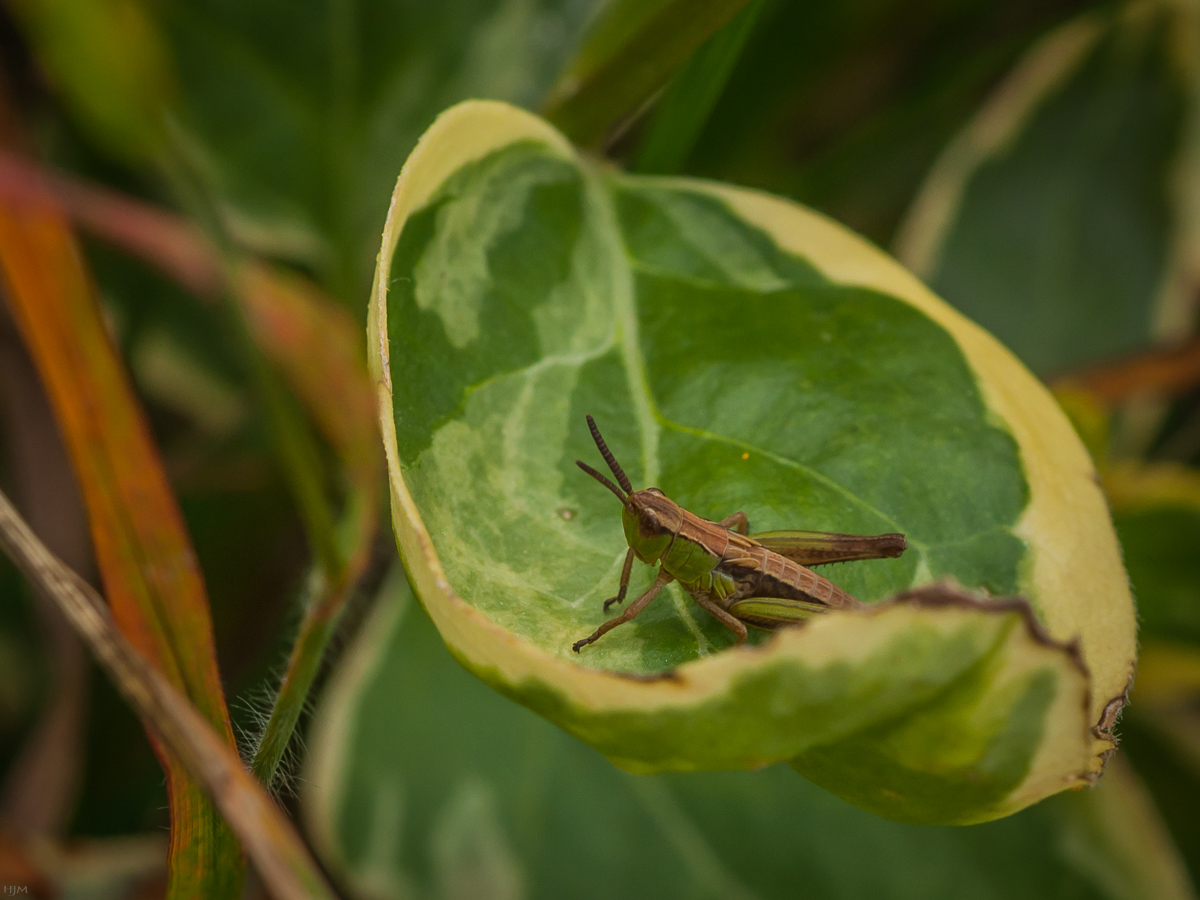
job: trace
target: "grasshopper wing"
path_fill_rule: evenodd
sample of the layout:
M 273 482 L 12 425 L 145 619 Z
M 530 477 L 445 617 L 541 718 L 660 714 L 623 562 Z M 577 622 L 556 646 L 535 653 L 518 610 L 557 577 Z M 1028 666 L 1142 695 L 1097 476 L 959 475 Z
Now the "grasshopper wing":
M 805 566 L 814 566 L 838 562 L 898 557 L 908 548 L 904 534 L 892 533 L 872 536 L 844 534 L 802 530 L 780 530 L 751 534 L 750 538 L 769 550 Z
M 728 612 L 738 619 L 762 629 L 771 630 L 784 626 L 799 624 L 811 617 L 829 611 L 830 607 L 820 603 L 788 599 L 756 597 L 737 601 L 730 605 Z

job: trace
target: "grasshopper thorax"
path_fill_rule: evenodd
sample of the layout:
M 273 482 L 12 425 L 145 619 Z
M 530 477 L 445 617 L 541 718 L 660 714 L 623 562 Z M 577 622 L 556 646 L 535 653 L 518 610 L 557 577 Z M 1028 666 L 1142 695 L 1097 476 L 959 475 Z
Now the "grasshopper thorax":
M 684 520 L 680 507 L 656 488 L 649 488 L 629 494 L 626 499 L 622 516 L 623 527 L 628 544 L 638 558 L 645 563 L 654 563 L 666 552 Z

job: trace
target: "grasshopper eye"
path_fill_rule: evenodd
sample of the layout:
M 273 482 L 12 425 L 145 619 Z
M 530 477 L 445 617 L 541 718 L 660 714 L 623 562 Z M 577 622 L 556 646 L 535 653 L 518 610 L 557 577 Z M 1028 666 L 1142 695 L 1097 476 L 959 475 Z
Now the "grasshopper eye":
M 645 536 L 651 536 L 661 531 L 662 527 L 661 522 L 656 512 L 649 509 L 643 509 L 639 514 L 639 531 Z

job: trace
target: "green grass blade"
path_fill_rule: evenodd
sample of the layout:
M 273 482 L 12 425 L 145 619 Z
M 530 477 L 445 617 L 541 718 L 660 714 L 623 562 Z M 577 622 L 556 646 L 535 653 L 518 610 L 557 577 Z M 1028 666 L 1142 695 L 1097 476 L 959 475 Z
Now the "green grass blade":
M 305 705 L 336 622 L 327 617 L 315 616 L 308 612 L 295 641 L 286 672 L 281 684 L 266 725 L 258 742 L 251 765 L 252 771 L 267 787 L 272 784 Z M 318 576 L 314 594 L 309 605 L 309 610 L 330 606 L 330 597 L 335 598 L 335 605 L 340 612 L 342 590 L 330 585 Z
M 747 5 L 747 0 L 659 0 L 655 4 L 639 0 L 617 0 L 604 11 L 544 104 L 544 114 L 574 142 L 589 146 L 600 142 L 610 130 L 637 112 L 668 80 L 682 63 Z
M 260 354 L 256 347 L 252 347 L 256 387 L 270 427 L 270 433 L 290 491 L 302 520 L 311 550 L 320 569 L 331 579 L 339 578 L 344 565 L 336 537 L 335 519 L 326 487 L 324 469 L 315 438 L 305 418 L 271 366 Z
M 764 0 L 754 0 L 703 44 L 671 79 L 659 103 L 651 129 L 643 141 L 633 168 L 642 173 L 673 174 L 682 169 L 727 82 L 763 7 Z
M 350 493 L 339 526 L 348 562 L 334 579 L 324 577 L 318 568 L 314 572 L 311 595 L 306 606 L 304 617 L 290 653 L 288 664 L 266 724 L 258 742 L 251 765 L 253 771 L 265 785 L 271 786 L 308 698 L 330 640 L 335 632 L 346 603 L 357 588 L 367 566 L 368 549 L 376 532 L 378 510 L 373 481 Z

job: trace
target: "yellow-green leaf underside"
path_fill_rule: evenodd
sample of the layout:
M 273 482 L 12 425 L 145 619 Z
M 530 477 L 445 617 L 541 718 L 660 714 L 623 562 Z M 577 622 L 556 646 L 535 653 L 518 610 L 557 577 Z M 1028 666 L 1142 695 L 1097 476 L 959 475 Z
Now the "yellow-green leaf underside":
M 392 573 L 354 643 L 348 647 L 314 714 L 302 786 L 302 804 L 312 841 L 349 892 L 360 897 L 452 896 L 605 899 L 616 897 L 695 898 L 938 900 L 1069 897 L 1078 900 L 1195 900 L 1182 862 L 1135 775 L 1115 759 L 1097 789 L 1064 794 L 1003 820 L 969 828 L 917 828 L 890 822 L 852 808 L 779 765 L 752 772 L 674 773 L 635 777 L 617 770 L 589 748 L 490 691 L 451 661 L 425 614 L 413 603 L 402 573 Z
M 1133 666 L 1135 630 L 1132 605 L 1108 515 L 1085 451 L 1043 387 L 989 336 L 944 305 L 891 259 L 834 223 L 804 208 L 758 193 L 705 182 L 628 176 L 583 159 L 545 122 L 501 103 L 469 102 L 444 113 L 409 158 L 393 196 L 372 299 L 370 344 L 390 470 L 395 530 L 412 582 L 451 651 L 473 672 L 635 771 L 750 768 L 787 760 L 809 777 L 859 805 L 896 819 L 967 823 L 1001 816 L 1096 775 L 1112 743 L 1109 728 Z M 671 587 L 639 617 L 576 656 L 569 647 L 603 620 L 601 601 L 614 592 L 624 550 L 619 504 L 572 465 L 576 457 L 598 462 L 583 414 L 594 414 L 637 487 L 655 485 L 695 513 L 714 519 L 745 509 L 753 530 L 801 528 L 864 533 L 904 531 L 911 548 L 901 559 L 851 563 L 824 571 L 871 607 L 829 615 L 734 648 L 729 632 Z M 630 592 L 645 588 L 652 573 L 640 565 Z M 1029 605 L 982 598 L 1027 597 Z

